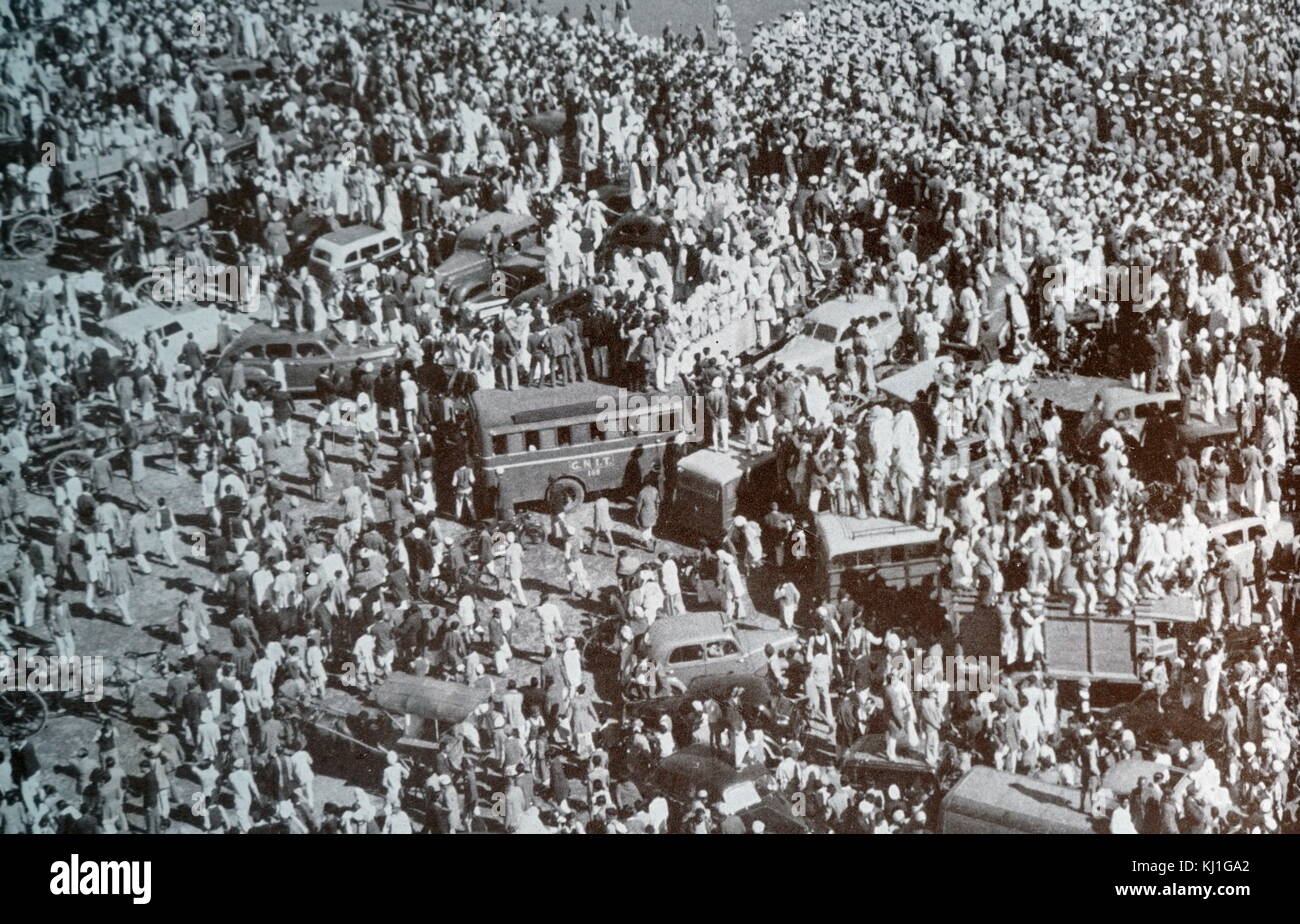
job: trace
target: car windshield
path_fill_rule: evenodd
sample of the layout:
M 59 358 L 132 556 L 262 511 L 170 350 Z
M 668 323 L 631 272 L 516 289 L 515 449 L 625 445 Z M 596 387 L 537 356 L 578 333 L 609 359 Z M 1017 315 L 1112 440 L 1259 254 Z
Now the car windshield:
M 822 323 L 815 326 L 810 335 L 815 339 L 830 343 L 837 343 L 839 338 L 839 331 L 834 326 Z
M 721 801 L 722 809 L 725 814 L 735 814 L 757 804 L 762 800 L 753 781 L 744 781 L 728 787 L 722 794 Z
M 474 229 L 466 229 L 458 238 L 456 244 L 456 250 L 476 250 L 480 248 L 485 236 Z

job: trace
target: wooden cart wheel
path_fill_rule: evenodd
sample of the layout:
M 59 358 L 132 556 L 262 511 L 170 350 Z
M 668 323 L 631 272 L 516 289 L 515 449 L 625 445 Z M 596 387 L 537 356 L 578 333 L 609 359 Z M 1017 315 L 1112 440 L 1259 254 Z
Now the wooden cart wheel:
M 74 449 L 59 454 L 50 465 L 49 480 L 52 488 L 58 489 L 71 477 L 75 475 L 81 479 L 84 484 L 89 482 L 94 457 L 90 452 Z
M 11 250 L 20 258 L 34 258 L 47 255 L 54 250 L 57 239 L 57 230 L 54 221 L 45 215 L 35 214 L 27 214 L 11 221 L 7 235 L 7 242 Z
M 583 503 L 585 496 L 585 490 L 581 482 L 576 479 L 567 476 L 558 478 L 548 486 L 546 493 L 546 499 L 549 509 L 554 512 L 569 512 L 575 509 Z
M 132 290 L 133 296 L 140 301 L 157 301 L 153 295 L 155 280 L 151 274 L 144 276 L 133 285 Z M 169 292 L 172 287 L 170 274 L 167 278 L 166 287 L 170 295 L 170 300 L 175 300 L 177 294 Z
M 29 690 L 0 691 L 0 728 L 12 741 L 32 737 L 45 726 L 48 711 L 44 699 L 39 693 Z

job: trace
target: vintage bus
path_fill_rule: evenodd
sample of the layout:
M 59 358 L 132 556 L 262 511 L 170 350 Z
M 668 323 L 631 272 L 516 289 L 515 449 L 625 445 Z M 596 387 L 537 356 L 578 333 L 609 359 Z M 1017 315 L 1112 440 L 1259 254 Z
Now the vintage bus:
M 513 391 L 494 389 L 476 391 L 469 400 L 470 454 L 480 489 L 491 490 L 499 486 L 515 505 L 544 500 L 551 510 L 569 510 L 581 504 L 587 495 L 631 485 L 628 468 L 637 449 L 641 450 L 640 469 L 647 473 L 661 458 L 665 447 L 682 431 L 692 443 L 702 437 L 704 425 L 702 401 L 677 388 L 666 394 L 644 394 L 589 380 L 555 388 L 525 388 Z
M 859 518 L 823 513 L 816 517 L 817 550 L 815 554 L 817 570 L 817 588 L 832 600 L 854 572 L 873 570 L 893 589 L 923 585 L 926 579 L 936 580 L 940 568 L 939 531 L 926 529 L 891 519 L 876 517 Z

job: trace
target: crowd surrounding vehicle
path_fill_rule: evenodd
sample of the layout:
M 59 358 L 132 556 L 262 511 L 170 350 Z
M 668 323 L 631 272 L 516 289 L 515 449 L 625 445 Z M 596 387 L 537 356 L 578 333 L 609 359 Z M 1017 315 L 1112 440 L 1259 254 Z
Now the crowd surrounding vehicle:
M 224 382 L 229 383 L 236 363 L 242 363 L 246 382 L 267 385 L 274 382 L 273 369 L 276 359 L 282 362 L 289 393 L 299 395 L 313 393 L 319 373 L 335 365 L 350 366 L 357 362 L 381 362 L 397 355 L 397 346 L 390 344 L 347 343 L 331 330 L 299 331 L 257 323 L 250 326 L 228 344 L 216 360 L 216 367 Z

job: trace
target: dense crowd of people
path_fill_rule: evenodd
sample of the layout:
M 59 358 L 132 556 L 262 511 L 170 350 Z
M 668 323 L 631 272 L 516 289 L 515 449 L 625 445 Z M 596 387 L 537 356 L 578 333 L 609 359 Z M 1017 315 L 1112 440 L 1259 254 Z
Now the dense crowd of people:
M 827 2 L 759 28 L 742 58 L 726 3 L 714 7 L 715 39 L 635 35 L 626 4 L 555 17 L 518 3 L 322 14 L 294 1 L 265 8 L 100 0 L 0 41 L 5 131 L 74 165 L 121 157 L 122 177 L 99 217 L 122 245 L 116 263 L 2 290 L 4 375 L 16 394 L 5 428 L 0 518 L 15 559 L 6 581 L 17 604 L 0 646 L 35 637 L 70 655 L 83 619 L 139 620 L 136 587 L 192 549 L 210 574 L 178 600 L 163 719 L 145 729 L 138 767 L 124 757 L 114 719 L 74 761 L 76 798 L 57 791 L 32 740 L 0 766 L 0 830 L 128 831 L 127 797 L 137 794 L 146 831 L 167 829 L 184 779 L 196 798 L 175 815 L 206 831 L 466 832 L 493 818 L 512 831 L 745 831 L 736 814 L 702 796 L 682 809 L 642 790 L 651 764 L 688 745 L 716 747 L 739 772 L 765 767 L 781 797 L 829 830 L 883 833 L 933 830 L 942 793 L 976 762 L 1077 788 L 1114 831 L 1272 831 L 1293 829 L 1295 546 L 1278 540 L 1295 441 L 1297 125 L 1300 37 L 1278 4 L 1069 3 Z M 554 385 L 589 376 L 660 391 L 683 376 L 706 403 L 713 446 L 777 460 L 769 512 L 688 561 L 655 549 L 657 521 L 672 512 L 672 459 L 629 488 L 637 551 L 616 548 L 609 498 L 539 526 L 501 501 L 490 512 L 463 446 L 464 395 L 476 388 Z M 312 401 L 295 403 L 281 362 L 269 389 L 211 370 L 194 343 L 177 353 L 150 337 L 115 358 L 82 325 L 138 305 L 134 272 L 175 259 L 246 264 L 263 282 L 244 310 L 279 325 L 397 346 L 393 360 L 322 372 Z M 755 605 L 801 633 L 795 649 L 767 652 L 766 682 L 795 708 L 776 725 L 732 697 L 630 716 L 610 704 L 675 692 L 634 631 L 706 606 L 738 621 Z M 312 735 L 329 689 L 367 696 L 396 670 L 491 690 L 423 764 L 377 745 L 379 767 L 351 770 L 343 800 L 317 798 L 314 767 L 331 756 Z M 1173 597 L 1193 612 L 1172 654 L 1142 659 L 1143 709 L 1099 720 L 1084 689 L 1060 702 L 1043 638 L 1048 608 L 1121 613 Z M 895 519 L 937 531 L 941 564 L 929 586 L 900 594 L 870 575 L 828 601 L 811 581 L 813 519 L 821 512 Z M 469 224 L 494 211 L 538 219 L 542 294 L 507 291 L 500 321 L 438 289 L 436 269 Z M 52 542 L 38 542 L 28 515 L 29 437 L 51 412 L 61 424 L 97 417 L 106 398 L 122 452 L 118 472 L 106 458 L 57 487 Z M 1041 383 L 1075 372 L 1128 380 L 1139 391 L 1177 393 L 1169 439 L 1133 444 L 1112 420 L 1075 435 Z M 892 303 L 902 334 L 883 349 L 863 320 L 839 341 L 833 370 L 747 363 L 822 301 L 862 294 Z M 312 235 L 360 222 L 405 236 L 388 262 L 321 279 L 301 262 Z M 539 541 L 562 548 L 568 592 L 619 626 L 608 646 L 565 622 L 561 598 L 522 586 Z M 1000 628 L 1001 679 L 989 689 L 953 689 L 943 659 L 962 656 L 960 622 L 988 613 Z M 56 210 L 87 179 L 36 158 L 5 169 L 5 210 Z M 883 730 L 889 760 L 911 754 L 934 772 L 893 786 L 835 769 L 860 737 Z M 176 510 L 149 488 L 144 446 L 159 420 L 198 503 Z M 1106 769 L 1132 755 L 1169 768 L 1127 793 L 1098 793 Z M 1209 534 L 1233 509 L 1264 524 L 1247 562 Z M 169 239 L 156 219 L 207 198 L 207 219 Z M 603 541 L 617 554 L 614 586 L 595 588 L 586 568 Z M 493 271 L 529 254 L 493 230 L 482 249 Z M 1213 429 L 1219 445 L 1172 453 L 1178 423 Z M 932 371 L 915 394 L 892 393 L 889 374 L 911 366 Z M 267 65 L 255 80 L 227 79 L 218 54 Z M 625 212 L 652 229 L 634 242 L 610 238 Z M 1133 291 L 1077 283 L 1139 268 Z M 540 651 L 516 653 L 522 621 L 538 627 Z M 557 307 L 579 289 L 591 310 Z

